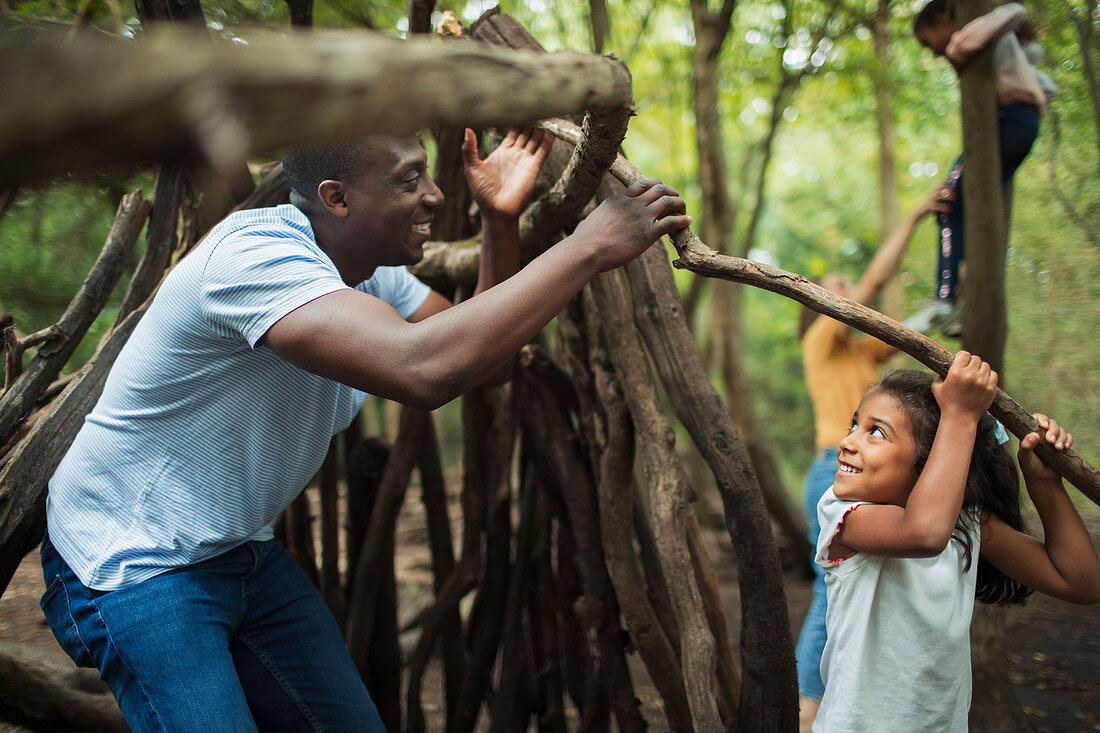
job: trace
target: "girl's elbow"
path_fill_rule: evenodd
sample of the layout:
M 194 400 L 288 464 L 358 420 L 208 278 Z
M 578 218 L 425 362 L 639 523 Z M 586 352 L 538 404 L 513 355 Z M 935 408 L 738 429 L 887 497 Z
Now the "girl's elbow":
M 912 541 L 911 557 L 935 557 L 945 550 L 951 538 L 951 532 L 945 533 L 941 530 L 933 528 L 921 530 L 913 534 Z
M 1063 578 L 1063 582 L 1058 586 L 1047 589 L 1041 589 L 1048 594 L 1060 600 L 1078 605 L 1092 605 L 1100 603 L 1100 574 L 1094 577 L 1073 579 L 1069 578 Z
M 1093 581 L 1088 587 L 1081 589 L 1074 598 L 1069 601 L 1080 605 L 1092 605 L 1100 603 L 1100 578 Z

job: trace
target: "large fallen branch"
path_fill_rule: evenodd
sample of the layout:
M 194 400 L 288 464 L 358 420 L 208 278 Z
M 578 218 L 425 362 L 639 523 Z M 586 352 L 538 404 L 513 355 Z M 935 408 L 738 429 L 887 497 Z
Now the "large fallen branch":
M 299 141 L 358 134 L 411 134 L 426 128 L 458 125 L 499 126 L 582 111 L 620 108 L 631 104 L 630 76 L 624 64 L 612 58 L 569 52 L 539 54 L 417 38 L 400 40 L 378 35 L 327 33 L 281 39 L 263 39 L 243 45 L 203 45 L 203 53 L 194 53 L 194 38 L 179 32 L 148 33 L 142 42 L 114 42 L 94 36 L 32 38 L 16 33 L 0 38 L 0 97 L 20 102 L 0 108 L 0 188 L 76 169 L 90 169 L 132 162 L 202 159 L 220 171 L 237 165 L 252 153 L 267 152 Z
M 0 709 L 7 711 L 5 718 L 22 722 L 38 730 L 69 731 L 73 733 L 123 733 L 129 730 L 108 687 L 94 678 L 94 673 L 79 670 L 68 662 L 59 661 L 56 656 L 40 650 L 0 640 Z M 91 681 L 84 673 L 92 674 Z
M 908 354 L 942 377 L 946 375 L 954 356 L 927 337 L 868 307 L 841 297 L 797 274 L 757 262 L 718 254 L 708 248 L 688 230 L 672 238 L 681 257 L 674 265 L 706 276 L 744 283 L 775 292 L 798 301 L 814 311 L 827 315 L 873 336 Z M 1071 450 L 1056 451 L 1042 441 L 1036 450 L 1046 462 L 1095 503 L 1100 504 L 1100 472 Z M 1020 439 L 1031 432 L 1042 430 L 1033 417 L 1004 391 L 999 390 L 989 411 Z
M 818 313 L 831 317 L 875 337 L 908 354 L 941 376 L 946 375 L 953 358 L 952 354 L 927 337 L 868 307 L 837 295 L 797 274 L 756 261 L 720 254 L 707 246 L 689 228 L 674 234 L 672 240 L 679 255 L 673 266 L 709 277 L 747 284 L 774 292 L 797 301 Z M 1094 503 L 1100 505 L 1100 472 L 1070 449 L 1056 451 L 1044 442 L 1036 448 L 1043 459 Z M 1041 429 L 1032 416 L 1005 392 L 999 390 L 989 412 L 1018 438 Z M 568 141 L 576 142 L 581 139 L 580 128 L 567 122 L 555 120 L 541 123 L 540 127 Z M 608 171 L 626 185 L 645 177 L 621 155 Z

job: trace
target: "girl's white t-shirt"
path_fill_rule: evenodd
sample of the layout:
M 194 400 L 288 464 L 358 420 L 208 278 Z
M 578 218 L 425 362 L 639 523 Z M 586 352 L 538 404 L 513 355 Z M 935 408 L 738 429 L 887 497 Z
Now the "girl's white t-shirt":
M 972 563 L 965 571 L 962 545 L 953 538 L 941 554 L 928 558 L 891 558 L 859 553 L 835 564 L 828 561 L 829 547 L 848 513 L 864 503 L 839 500 L 830 487 L 817 505 L 821 529 L 815 561 L 824 569 L 828 597 L 827 640 L 820 665 L 826 689 L 813 728 L 813 733 L 905 731 L 966 731 L 971 692 L 969 628 L 973 610 L 979 547 L 977 530 L 972 535 Z

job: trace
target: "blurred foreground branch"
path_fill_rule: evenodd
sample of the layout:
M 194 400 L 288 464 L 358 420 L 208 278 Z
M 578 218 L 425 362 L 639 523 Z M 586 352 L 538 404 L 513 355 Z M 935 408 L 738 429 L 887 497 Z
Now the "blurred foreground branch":
M 0 39 L 0 96 L 19 102 L 0 108 L 0 189 L 64 172 L 137 162 L 199 159 L 221 172 L 253 155 L 305 140 L 363 134 L 411 134 L 428 127 L 506 125 L 552 116 L 631 105 L 631 78 L 624 64 L 612 58 L 569 52 L 541 54 L 419 38 L 400 40 L 380 35 L 320 33 L 309 36 L 261 40 L 244 45 L 210 45 L 204 40 L 203 53 L 194 53 L 195 38 L 186 32 L 161 30 L 147 35 L 141 42 L 119 42 L 85 34 L 72 38 L 10 34 Z

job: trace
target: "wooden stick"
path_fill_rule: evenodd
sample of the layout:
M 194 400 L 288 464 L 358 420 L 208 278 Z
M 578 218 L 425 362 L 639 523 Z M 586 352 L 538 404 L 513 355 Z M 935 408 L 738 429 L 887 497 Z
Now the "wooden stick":
M 355 574 L 349 582 L 350 595 L 347 612 L 346 640 L 353 659 L 362 673 L 367 669 L 367 662 L 377 609 L 377 598 L 385 578 L 384 563 L 388 541 L 393 536 L 396 519 L 402 505 L 422 434 L 424 420 L 429 418 L 430 413 L 403 406 L 398 435 L 386 466 L 376 499 L 371 509 L 368 527 L 356 561 Z
M 122 274 L 150 208 L 150 204 L 138 190 L 123 197 L 110 232 L 99 256 L 78 292 L 56 325 L 32 335 L 32 339 L 43 339 L 36 355 L 22 375 L 0 397 L 0 446 L 6 441 L 34 407 L 40 397 L 60 372 L 107 301 Z
M 421 480 L 422 496 L 427 526 L 432 563 L 434 592 L 439 599 L 447 581 L 454 575 L 456 566 L 447 500 L 446 487 L 438 438 L 433 421 L 429 419 L 418 457 L 418 467 Z M 456 604 L 447 610 L 440 628 L 442 635 L 440 641 L 441 655 L 443 660 L 445 696 L 448 710 L 452 709 L 457 699 L 463 674 L 464 656 L 462 641 L 462 620 Z
M 634 491 L 633 483 L 635 431 L 624 395 L 624 388 L 607 352 L 590 354 L 591 369 L 606 423 L 599 432 L 605 444 L 601 446 L 597 486 L 601 535 L 608 572 L 615 589 L 623 620 L 663 701 L 671 730 L 692 731 L 692 718 L 682 675 L 682 665 L 646 593 L 645 573 L 634 544 Z M 604 309 L 586 308 L 591 322 L 605 319 Z M 649 446 L 643 443 L 642 450 L 648 450 Z
M 628 106 L 631 99 L 630 76 L 623 63 L 609 57 L 569 52 L 538 54 L 497 49 L 485 45 L 412 38 L 402 41 L 379 34 L 319 33 L 285 39 L 250 38 L 248 45 L 210 44 L 204 31 L 202 53 L 194 53 L 194 38 L 178 29 L 163 28 L 146 34 L 141 43 L 109 41 L 82 34 L 67 42 L 53 36 L 30 38 L 12 32 L 0 40 L 0 97 L 21 101 L 0 111 L 0 188 L 74 169 L 91 169 L 142 161 L 203 160 L 217 171 L 235 166 L 252 154 L 310 140 L 368 134 L 412 134 L 426 128 L 461 125 L 481 127 L 509 125 L 555 115 Z
M 674 448 L 673 432 L 659 403 L 640 337 L 632 326 L 632 314 L 620 272 L 600 274 L 590 283 L 613 364 L 620 375 L 623 390 L 642 448 L 643 465 L 651 490 L 654 527 L 663 573 L 670 587 L 672 603 L 678 619 L 682 645 L 681 668 L 693 726 L 699 732 L 723 729 L 717 708 L 714 684 L 715 666 L 715 641 L 708 626 L 699 589 L 694 579 L 684 526 L 690 495 L 687 479 Z
M 623 732 L 644 730 L 645 724 L 640 714 L 622 647 L 618 605 L 604 560 L 599 532 L 596 490 L 582 448 L 562 402 L 544 382 L 558 374 L 558 370 L 548 367 L 549 357 L 539 349 L 528 345 L 521 353 L 520 364 L 525 372 L 522 381 L 525 408 L 519 412 L 524 428 L 539 448 L 532 457 L 541 471 L 552 479 L 563 499 L 576 548 L 577 566 L 582 583 L 585 612 L 580 613 L 582 619 L 595 636 L 603 678 L 619 728 Z

